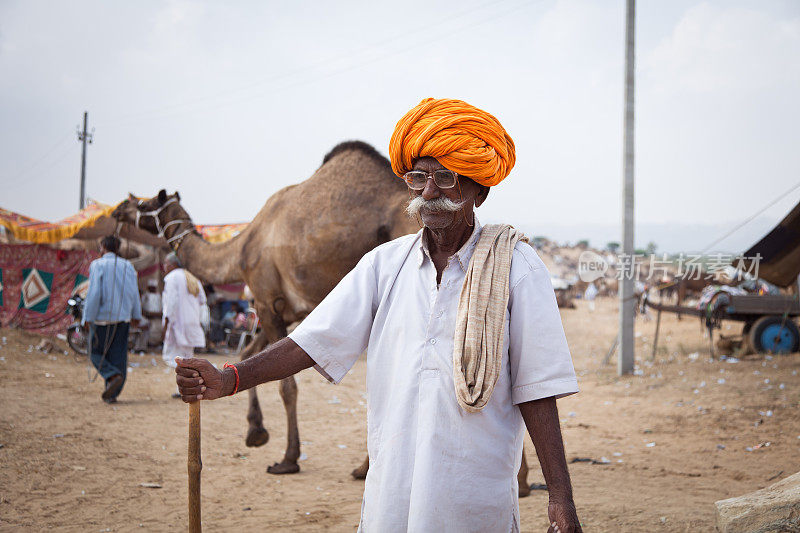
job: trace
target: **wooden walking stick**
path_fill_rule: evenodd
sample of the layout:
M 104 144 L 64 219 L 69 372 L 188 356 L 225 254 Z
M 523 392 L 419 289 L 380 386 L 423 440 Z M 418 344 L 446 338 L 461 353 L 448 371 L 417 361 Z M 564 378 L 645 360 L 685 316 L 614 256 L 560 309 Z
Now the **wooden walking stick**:
M 201 522 L 201 472 L 202 468 L 201 453 L 201 422 L 200 401 L 195 401 L 189 404 L 189 431 L 188 454 L 188 499 L 189 521 L 189 533 L 201 533 L 202 529 Z

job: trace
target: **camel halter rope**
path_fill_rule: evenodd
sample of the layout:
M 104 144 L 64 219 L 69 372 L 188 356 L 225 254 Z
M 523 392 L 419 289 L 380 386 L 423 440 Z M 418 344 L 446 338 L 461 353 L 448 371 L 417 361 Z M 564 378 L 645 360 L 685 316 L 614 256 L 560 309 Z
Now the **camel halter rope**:
M 136 227 L 141 229 L 140 222 L 143 217 L 152 217 L 156 227 L 158 237 L 164 238 L 171 248 L 176 252 L 182 243 L 185 236 L 195 230 L 194 225 L 190 219 L 186 218 L 179 218 L 168 222 L 162 225 L 160 218 L 161 212 L 170 204 L 177 202 L 177 198 L 173 197 L 168 200 L 155 210 L 147 211 L 140 211 L 144 200 L 139 200 L 137 207 L 135 225 Z M 166 237 L 166 230 L 172 226 L 181 224 L 186 223 L 190 226 L 182 231 L 176 230 L 176 234 L 170 237 Z M 172 244 L 177 241 L 177 244 Z

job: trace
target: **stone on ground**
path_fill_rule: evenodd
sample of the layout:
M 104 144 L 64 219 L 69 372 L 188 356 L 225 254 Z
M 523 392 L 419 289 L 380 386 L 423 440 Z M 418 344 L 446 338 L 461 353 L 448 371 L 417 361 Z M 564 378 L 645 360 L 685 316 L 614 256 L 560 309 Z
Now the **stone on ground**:
M 716 528 L 720 533 L 758 532 L 800 532 L 800 471 L 766 488 L 738 497 L 722 500 L 716 502 Z

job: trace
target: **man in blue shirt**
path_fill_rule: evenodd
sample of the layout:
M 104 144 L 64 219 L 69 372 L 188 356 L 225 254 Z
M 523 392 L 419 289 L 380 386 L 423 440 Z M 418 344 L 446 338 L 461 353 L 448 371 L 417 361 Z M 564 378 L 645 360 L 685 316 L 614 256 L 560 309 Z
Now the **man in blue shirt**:
M 104 255 L 90 264 L 89 287 L 83 313 L 83 323 L 90 327 L 91 350 L 90 357 L 92 363 L 105 381 L 105 388 L 100 397 L 107 403 L 115 403 L 126 379 L 128 348 L 127 343 L 130 320 L 141 321 L 142 317 L 137 280 L 137 273 L 130 262 L 118 256 L 120 241 L 116 236 L 110 235 L 102 239 L 101 246 Z

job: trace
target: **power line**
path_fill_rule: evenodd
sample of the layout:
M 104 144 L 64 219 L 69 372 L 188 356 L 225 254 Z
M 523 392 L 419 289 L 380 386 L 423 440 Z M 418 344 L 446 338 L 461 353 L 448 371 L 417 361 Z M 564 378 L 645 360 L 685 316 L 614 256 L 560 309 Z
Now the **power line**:
M 263 77 L 252 83 L 199 98 L 191 102 L 183 102 L 149 110 L 142 111 L 129 115 L 113 118 L 110 124 L 129 119 L 137 118 L 154 113 L 167 112 L 180 108 L 193 105 L 251 89 L 267 84 L 271 84 L 290 77 L 295 74 L 314 69 L 319 66 L 338 62 L 343 59 L 350 58 L 355 55 L 359 55 L 378 47 L 400 39 L 407 39 L 411 36 L 442 25 L 443 23 L 458 19 L 464 16 L 491 6 L 507 2 L 509 0 L 495 0 L 447 17 L 444 21 L 439 21 L 426 25 L 415 27 L 412 32 L 405 32 L 358 49 L 349 51 L 330 59 L 325 58 L 307 65 L 293 69 L 277 76 L 269 76 Z
M 66 149 L 60 153 L 58 157 L 45 167 L 41 169 L 31 177 L 24 180 L 19 180 L 7 186 L 4 186 L 4 192 L 10 191 L 18 189 L 23 185 L 29 185 L 35 182 L 40 178 L 46 175 L 46 172 L 53 168 L 60 163 L 69 155 L 73 152 L 73 145 L 68 145 Z M 73 134 L 69 134 L 65 139 L 68 139 Z
M 423 39 L 410 46 L 375 56 L 367 60 L 342 67 L 319 76 L 300 80 L 259 93 L 231 99 L 212 106 L 205 106 L 206 111 L 243 103 L 273 95 L 273 94 L 330 78 L 345 72 L 366 66 L 389 57 L 440 41 L 466 29 L 488 23 L 512 13 L 534 2 L 526 0 L 492 17 L 486 17 L 472 23 L 463 25 L 449 32 L 444 32 L 432 37 Z M 144 118 L 175 116 L 198 110 L 195 105 L 204 101 L 217 99 L 222 96 L 255 88 L 264 84 L 260 82 L 199 99 L 188 103 L 183 103 L 121 117 L 107 124 L 111 124 Z M 341 59 L 355 55 L 362 55 L 382 45 L 401 39 L 408 40 L 411 36 L 444 24 L 441 21 L 418 27 L 412 32 L 390 38 L 362 49 L 355 53 L 344 54 L 332 60 L 323 60 L 272 78 L 267 82 L 272 83 L 291 77 L 295 73 L 307 71 L 321 64 L 328 64 L 337 62 Z M 508 0 L 496 0 L 450 17 L 445 22 L 459 18 L 476 11 L 498 4 L 507 3 Z M 540 0 L 534 3 L 540 3 L 545 0 Z
M 19 172 L 15 175 L 9 178 L 9 182 L 14 181 L 20 178 L 34 169 L 67 140 L 72 134 L 67 134 L 53 145 L 42 155 L 36 159 L 23 170 Z
M 714 241 L 703 249 L 700 253 L 701 255 L 705 253 L 720 242 L 733 234 L 768 209 L 797 189 L 800 188 L 800 182 L 799 182 L 786 191 L 782 193 L 754 214 L 749 217 L 722 236 Z

